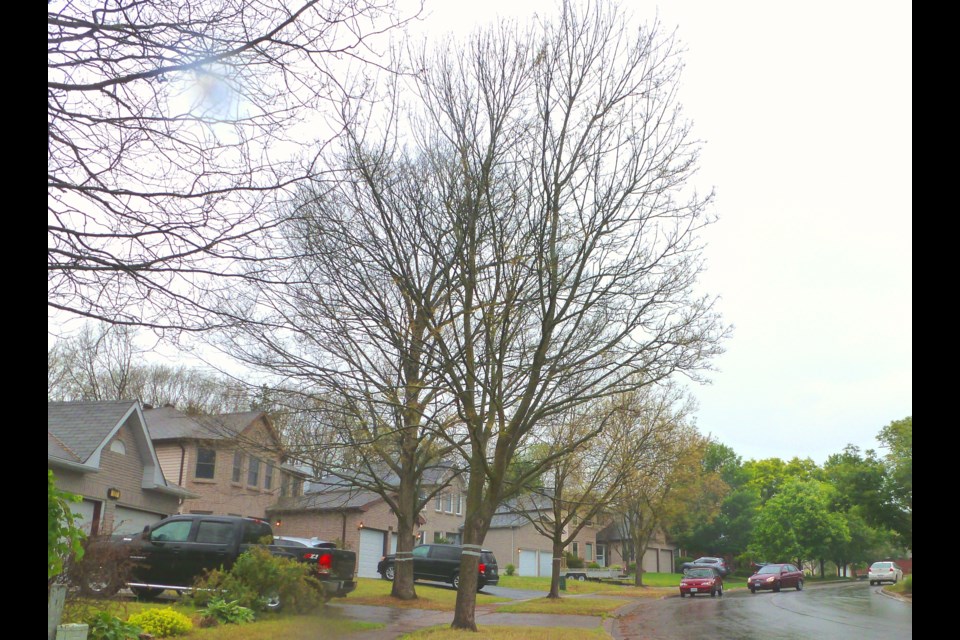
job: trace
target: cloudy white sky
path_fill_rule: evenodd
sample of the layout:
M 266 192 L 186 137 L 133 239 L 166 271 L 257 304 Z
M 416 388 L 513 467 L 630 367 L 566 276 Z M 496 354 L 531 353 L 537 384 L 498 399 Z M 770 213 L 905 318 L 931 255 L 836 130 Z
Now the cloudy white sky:
M 705 141 L 699 185 L 716 188 L 719 222 L 706 234 L 708 269 L 702 287 L 719 296 L 722 314 L 735 329 L 725 354 L 717 360 L 712 385 L 693 389 L 700 405 L 697 421 L 701 431 L 732 447 L 743 459 L 809 457 L 819 464 L 849 443 L 865 449 L 879 446 L 874 437 L 885 424 L 912 414 L 912 120 L 911 4 L 903 0 L 774 2 L 767 0 L 628 0 L 624 3 L 637 20 L 650 21 L 658 15 L 664 27 L 676 29 L 687 50 L 681 100 L 698 136 Z M 522 18 L 554 11 L 554 0 L 490 0 L 474 3 L 425 0 L 429 16 L 418 28 L 434 35 L 447 30 L 463 33 L 498 16 Z

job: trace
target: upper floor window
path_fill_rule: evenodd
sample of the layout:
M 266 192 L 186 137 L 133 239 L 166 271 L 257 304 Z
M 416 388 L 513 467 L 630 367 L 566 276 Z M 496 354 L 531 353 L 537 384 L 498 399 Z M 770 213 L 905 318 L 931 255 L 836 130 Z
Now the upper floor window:
M 251 456 L 248 469 L 248 473 L 247 484 L 254 487 L 258 486 L 260 469 L 260 460 Z
M 462 515 L 463 499 L 463 495 L 458 492 L 456 500 L 456 515 Z
M 435 511 L 440 512 L 442 512 L 442 507 L 443 495 L 441 494 L 437 494 L 435 498 Z
M 264 489 L 268 490 L 272 489 L 274 470 L 273 463 L 266 463 L 264 478 L 264 483 L 263 485 Z
M 242 474 L 243 458 L 244 456 L 242 452 L 236 451 L 234 455 L 232 474 L 232 481 L 237 483 L 241 482 Z
M 453 513 L 453 494 L 448 492 L 445 496 L 445 502 L 446 506 L 445 509 L 446 513 Z
M 195 477 L 205 479 L 213 479 L 215 470 L 215 461 L 216 453 L 214 449 L 201 447 L 197 451 L 197 457 L 195 471 Z
M 125 456 L 125 445 L 122 440 L 118 439 L 113 440 L 110 445 L 109 450 Z

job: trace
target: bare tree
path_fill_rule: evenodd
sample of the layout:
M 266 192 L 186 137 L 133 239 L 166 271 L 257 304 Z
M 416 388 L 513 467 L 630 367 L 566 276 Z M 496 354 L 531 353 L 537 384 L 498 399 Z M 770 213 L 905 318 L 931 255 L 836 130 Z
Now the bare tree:
M 341 78 L 361 78 L 350 90 L 361 87 L 363 70 L 377 64 L 378 52 L 370 48 L 377 37 L 409 20 L 394 13 L 391 0 L 203 0 L 187 3 L 176 0 L 52 0 L 48 5 L 48 310 L 120 324 L 166 329 L 199 329 L 230 321 L 203 297 L 209 287 L 230 287 L 224 277 L 249 275 L 242 265 L 268 257 L 257 246 L 275 219 L 272 214 L 289 200 L 294 186 L 315 172 L 312 156 L 301 154 L 304 143 L 316 151 L 331 134 L 315 123 L 311 131 L 299 125 L 323 113 L 326 103 L 347 91 Z M 265 266 L 258 276 L 269 277 Z
M 552 541 L 553 559 L 551 586 L 547 598 L 559 598 L 561 562 L 564 551 L 586 525 L 607 513 L 622 488 L 623 481 L 633 473 L 637 464 L 646 454 L 646 448 L 658 446 L 656 425 L 639 419 L 637 408 L 615 396 L 602 402 L 572 408 L 558 420 L 546 427 L 540 450 L 544 456 L 556 458 L 542 472 L 542 485 L 518 496 L 516 501 L 520 514 L 530 522 L 538 532 Z M 603 438 L 591 437 L 602 431 Z
M 676 95 L 682 65 L 673 36 L 661 34 L 657 24 L 632 30 L 620 6 L 596 3 L 581 10 L 564 1 L 555 16 L 526 31 L 504 24 L 474 35 L 465 47 L 453 42 L 420 56 L 414 68 L 425 69 L 418 86 L 425 116 L 416 129 L 419 144 L 448 149 L 457 159 L 444 212 L 457 249 L 445 283 L 450 310 L 423 307 L 440 352 L 444 385 L 453 395 L 468 439 L 463 451 L 470 465 L 460 588 L 452 627 L 474 630 L 478 554 L 495 510 L 513 489 L 506 481 L 513 457 L 537 425 L 577 405 L 662 381 L 679 372 L 695 378 L 717 352 L 726 332 L 708 299 L 693 293 L 701 265 L 699 231 L 713 219 L 707 213 L 712 196 L 700 197 L 690 186 L 700 148 L 681 114 Z

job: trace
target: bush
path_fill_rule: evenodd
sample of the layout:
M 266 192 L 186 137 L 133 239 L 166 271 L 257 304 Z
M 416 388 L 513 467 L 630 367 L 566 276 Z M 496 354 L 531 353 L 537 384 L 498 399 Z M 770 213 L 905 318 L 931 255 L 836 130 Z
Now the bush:
M 583 559 L 573 555 L 572 552 L 565 552 L 566 559 L 566 563 L 568 568 L 584 568 L 584 561 Z
M 912 595 L 912 574 L 905 576 L 903 582 L 904 586 L 903 589 L 904 593 L 908 593 Z
M 252 609 L 239 605 L 236 600 L 227 602 L 221 598 L 214 598 L 208 602 L 206 608 L 200 611 L 202 618 L 213 618 L 217 623 L 232 624 L 242 624 L 254 621 L 254 612 Z
M 149 609 L 137 614 L 131 615 L 128 619 L 128 623 L 139 626 L 144 632 L 159 637 L 166 637 L 183 635 L 192 630 L 193 624 L 188 617 L 168 607 L 161 609 Z
M 83 553 L 74 555 L 69 558 L 65 571 L 69 584 L 77 588 L 82 596 L 96 598 L 110 597 L 116 593 L 128 579 L 134 564 L 126 547 L 112 543 L 109 535 L 99 535 L 85 540 L 83 546 Z
M 689 562 L 693 562 L 694 558 L 685 556 L 678 556 L 675 560 L 675 567 L 679 568 L 685 563 Z
M 601 567 L 598 562 L 593 561 L 593 562 L 588 563 L 587 568 L 592 569 L 600 569 Z
M 514 575 L 516 571 L 516 567 L 512 564 L 507 564 L 505 568 L 506 575 L 508 576 L 512 576 Z
M 254 547 L 240 555 L 229 571 L 215 570 L 207 572 L 194 583 L 194 589 L 189 597 L 197 607 L 207 606 L 214 598 L 227 598 L 241 606 L 256 610 L 269 610 L 268 600 L 277 595 L 284 608 L 299 613 L 307 612 L 316 608 L 322 601 L 322 585 L 310 575 L 311 566 L 291 559 L 275 556 L 262 547 Z
M 100 611 L 86 621 L 89 627 L 88 636 L 89 640 L 137 640 L 142 630 L 139 626 L 129 622 L 125 622 L 106 611 Z

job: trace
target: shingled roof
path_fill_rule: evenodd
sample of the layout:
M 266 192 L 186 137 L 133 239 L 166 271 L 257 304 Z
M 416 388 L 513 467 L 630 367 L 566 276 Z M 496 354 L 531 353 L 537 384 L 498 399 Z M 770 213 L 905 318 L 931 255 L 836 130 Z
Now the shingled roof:
M 187 439 L 229 440 L 238 437 L 254 421 L 265 415 L 262 411 L 252 411 L 222 414 L 211 416 L 188 415 L 170 406 L 145 409 L 143 413 L 152 439 L 156 441 Z

